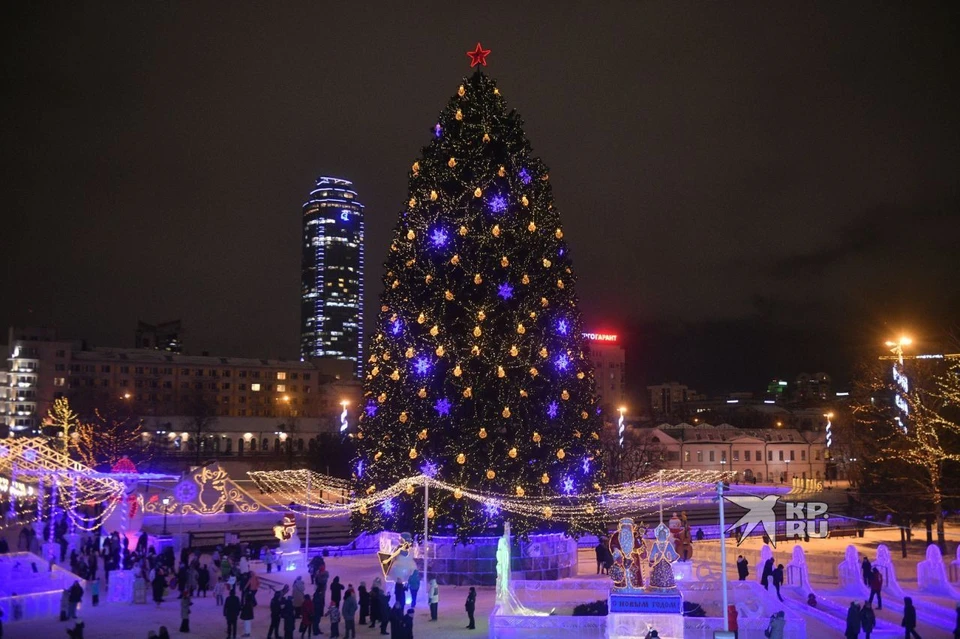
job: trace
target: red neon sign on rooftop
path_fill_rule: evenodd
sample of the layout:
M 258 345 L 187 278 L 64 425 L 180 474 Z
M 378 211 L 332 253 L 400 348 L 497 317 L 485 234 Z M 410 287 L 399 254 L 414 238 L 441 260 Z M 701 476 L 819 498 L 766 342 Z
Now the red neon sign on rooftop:
M 584 332 L 581 336 L 590 341 L 599 342 L 616 343 L 618 340 L 618 334 L 601 333 L 589 332 Z

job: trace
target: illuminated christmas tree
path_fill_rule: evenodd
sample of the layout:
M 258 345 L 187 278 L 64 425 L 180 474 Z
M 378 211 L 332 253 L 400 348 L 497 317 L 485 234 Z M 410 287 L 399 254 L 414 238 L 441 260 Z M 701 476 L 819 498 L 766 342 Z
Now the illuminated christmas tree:
M 462 540 L 494 529 L 509 517 L 517 534 L 546 529 L 580 532 L 598 528 L 591 509 L 570 521 L 553 521 L 550 508 L 537 510 L 536 498 L 599 493 L 604 476 L 599 438 L 601 426 L 591 366 L 584 353 L 572 263 L 553 198 L 547 167 L 533 154 L 516 111 L 509 110 L 495 83 L 478 69 L 458 89 L 431 130 L 431 141 L 410 169 L 408 193 L 385 264 L 380 312 L 366 367 L 355 476 L 359 495 L 381 490 L 401 479 L 426 473 L 451 484 L 489 494 L 529 497 L 531 511 L 520 514 L 501 512 L 494 499 L 479 503 L 446 491 L 431 491 L 431 531 L 456 533 Z M 411 489 L 357 515 L 354 524 L 359 530 L 423 531 L 424 495 Z M 472 66 L 485 63 L 479 44 Z

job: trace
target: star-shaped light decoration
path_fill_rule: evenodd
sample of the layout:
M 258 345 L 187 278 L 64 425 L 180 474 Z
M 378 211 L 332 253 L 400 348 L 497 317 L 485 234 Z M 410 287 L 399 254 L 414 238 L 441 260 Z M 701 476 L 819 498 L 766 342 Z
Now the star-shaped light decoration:
M 584 474 L 586 474 L 590 472 L 590 460 L 587 456 L 583 459 L 582 466 L 582 470 Z
M 377 404 L 372 400 L 367 402 L 365 409 L 366 415 L 371 418 L 375 417 L 377 412 L 378 408 Z
M 532 178 L 530 174 L 526 168 L 522 168 L 518 174 L 523 184 L 530 184 Z
M 400 334 L 402 330 L 402 326 L 403 326 L 402 322 L 398 319 L 392 323 L 391 329 L 391 333 L 395 336 Z
M 358 478 L 362 478 L 363 474 L 364 467 L 364 463 L 362 459 L 357 462 L 356 469 L 356 474 Z
M 393 513 L 395 507 L 394 500 L 391 498 L 384 501 L 382 507 L 384 513 L 389 515 Z
M 502 213 L 507 210 L 508 204 L 507 200 L 504 196 L 500 195 L 496 195 L 489 199 L 488 205 L 491 211 L 495 213 Z
M 441 137 L 443 130 L 442 126 L 438 123 L 437 123 L 434 128 L 434 133 L 437 138 Z
M 564 319 L 560 319 L 557 324 L 557 329 L 560 334 L 566 336 L 569 330 L 568 322 Z
M 421 470 L 422 474 L 428 477 L 432 478 L 436 476 L 438 472 L 438 467 L 435 463 L 431 461 L 427 461 L 421 466 Z
M 552 419 L 556 417 L 558 413 L 559 407 L 558 403 L 555 400 L 548 405 L 547 411 L 548 417 Z
M 558 369 L 562 371 L 566 371 L 570 363 L 569 359 L 566 354 L 561 354 L 557 359 L 555 363 Z
M 428 373 L 430 368 L 430 362 L 424 357 L 420 357 L 415 361 L 414 366 L 416 372 L 421 375 L 424 375 Z
M 466 54 L 471 60 L 471 68 L 472 68 L 478 65 L 487 66 L 486 57 L 490 54 L 491 50 L 484 50 L 478 41 L 475 50 L 466 52 Z
M 486 514 L 490 517 L 495 517 L 499 515 L 500 511 L 500 507 L 496 503 L 490 502 L 484 506 L 484 510 Z
M 441 228 L 437 228 L 432 231 L 431 236 L 431 241 L 434 247 L 439 248 L 447 244 L 448 238 L 447 231 Z
M 513 297 L 513 287 L 507 283 L 502 283 L 498 288 L 498 296 L 505 300 L 509 299 Z
M 573 493 L 574 489 L 574 480 L 570 477 L 565 477 L 562 482 L 563 490 L 564 494 L 569 494 Z
M 434 408 L 440 416 L 448 416 L 452 405 L 449 399 L 445 398 L 441 398 L 435 403 Z

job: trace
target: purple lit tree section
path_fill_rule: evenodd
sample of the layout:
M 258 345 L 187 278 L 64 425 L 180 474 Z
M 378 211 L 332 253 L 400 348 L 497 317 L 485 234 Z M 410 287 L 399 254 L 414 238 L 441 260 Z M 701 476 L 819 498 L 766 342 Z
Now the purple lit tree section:
M 355 477 L 357 494 L 367 494 L 425 472 L 449 484 L 487 494 L 531 498 L 589 494 L 601 491 L 604 474 L 599 438 L 600 428 L 592 370 L 584 352 L 581 320 L 575 292 L 576 281 L 546 166 L 532 154 L 520 120 L 507 106 L 493 81 L 480 71 L 465 79 L 441 113 L 421 157 L 410 165 L 408 192 L 385 260 L 378 333 L 373 336 L 364 379 L 365 403 L 357 433 L 363 475 Z M 497 530 L 504 517 L 498 508 L 440 490 L 430 491 L 431 527 L 454 528 L 462 540 Z M 369 509 L 353 518 L 357 530 L 423 531 L 425 511 L 421 489 L 394 495 L 388 505 Z M 515 534 L 544 529 L 597 532 L 603 525 L 593 514 L 579 520 L 557 523 L 548 516 L 510 515 Z

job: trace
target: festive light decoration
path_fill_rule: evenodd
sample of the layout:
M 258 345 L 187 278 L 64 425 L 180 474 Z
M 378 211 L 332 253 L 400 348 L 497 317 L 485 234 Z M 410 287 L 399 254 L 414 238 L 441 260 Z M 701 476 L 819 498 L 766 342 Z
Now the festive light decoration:
M 454 527 L 462 540 L 486 530 L 490 518 L 470 497 L 481 483 L 492 499 L 516 498 L 518 487 L 527 499 L 553 498 L 570 499 L 557 480 L 542 484 L 540 477 L 577 477 L 579 492 L 596 499 L 604 479 L 600 457 L 583 471 L 581 461 L 595 455 L 593 442 L 573 432 L 599 433 L 593 375 L 586 358 L 572 270 L 562 234 L 546 230 L 562 228 L 544 164 L 532 154 L 518 118 L 511 115 L 493 82 L 479 71 L 461 83 L 435 125 L 433 138 L 408 173 L 408 206 L 400 216 L 387 258 L 378 326 L 403 328 L 384 330 L 371 346 L 371 361 L 366 364 L 364 394 L 377 399 L 378 411 L 363 411 L 358 428 L 358 455 L 367 464 L 355 490 L 373 499 L 401 479 L 415 475 L 424 456 L 437 464 L 437 481 L 448 481 L 463 493 L 461 500 L 445 489 L 430 494 L 431 526 Z M 368 514 L 360 518 L 358 507 L 351 508 L 357 530 L 424 530 L 424 504 L 403 485 L 390 513 L 365 502 Z M 582 508 L 566 512 L 562 503 L 551 503 L 550 528 L 580 532 L 600 530 L 601 521 Z M 544 504 L 514 512 L 498 501 L 497 508 L 515 513 L 514 532 L 523 535 L 542 525 Z M 562 317 L 542 311 L 550 307 L 562 309 Z M 487 52 L 478 46 L 478 66 Z
M 488 49 L 484 50 L 479 42 L 478 42 L 475 49 L 466 53 L 471 61 L 471 68 L 472 68 L 478 65 L 487 66 L 486 58 L 492 51 Z

